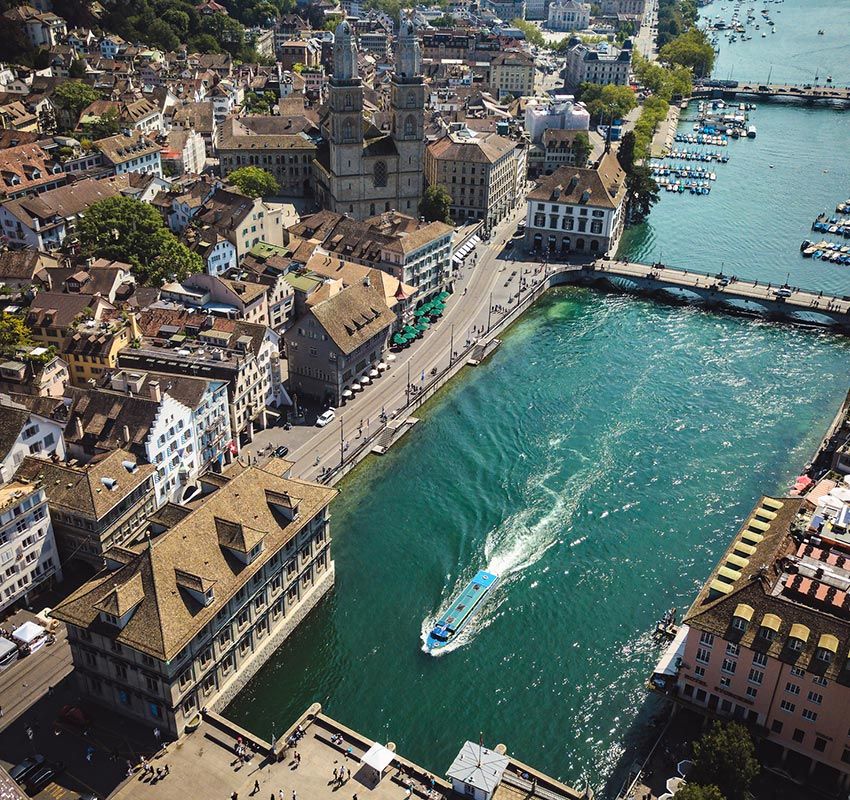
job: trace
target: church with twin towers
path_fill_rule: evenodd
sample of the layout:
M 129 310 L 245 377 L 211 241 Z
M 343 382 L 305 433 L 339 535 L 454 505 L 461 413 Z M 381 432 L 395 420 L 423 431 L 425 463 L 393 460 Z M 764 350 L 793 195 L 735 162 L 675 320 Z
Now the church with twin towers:
M 350 22 L 343 20 L 336 28 L 333 52 L 334 70 L 329 82 L 328 101 L 320 121 L 323 143 L 314 162 L 316 200 L 325 208 L 360 220 L 392 209 L 416 217 L 424 186 L 424 131 L 425 85 L 422 73 L 421 48 L 411 21 L 404 18 L 400 23 L 394 71 L 391 77 L 390 132 L 381 131 L 364 114 L 364 89 L 358 73 L 355 37 Z

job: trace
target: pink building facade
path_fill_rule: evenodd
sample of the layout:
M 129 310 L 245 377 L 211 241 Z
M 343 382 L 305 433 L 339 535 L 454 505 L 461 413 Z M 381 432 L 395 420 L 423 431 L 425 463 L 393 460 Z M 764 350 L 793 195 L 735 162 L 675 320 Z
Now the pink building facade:
M 764 498 L 734 539 L 686 615 L 682 628 L 653 675 L 652 686 L 683 706 L 713 718 L 738 720 L 748 725 L 757 741 L 762 764 L 800 780 L 846 792 L 850 787 L 850 540 L 847 547 L 826 542 L 812 527 L 812 509 L 799 498 Z

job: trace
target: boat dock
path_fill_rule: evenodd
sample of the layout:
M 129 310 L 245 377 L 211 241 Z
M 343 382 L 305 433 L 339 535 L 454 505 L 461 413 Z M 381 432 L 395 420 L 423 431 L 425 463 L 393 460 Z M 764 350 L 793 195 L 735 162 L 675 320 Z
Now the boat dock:
M 795 287 L 741 279 L 720 273 L 710 274 L 657 264 L 651 265 L 607 259 L 602 259 L 586 264 L 549 265 L 549 286 L 569 284 L 586 285 L 643 294 L 677 302 L 693 304 L 734 313 L 785 321 L 801 325 L 831 327 L 850 334 L 850 296 L 840 297 Z

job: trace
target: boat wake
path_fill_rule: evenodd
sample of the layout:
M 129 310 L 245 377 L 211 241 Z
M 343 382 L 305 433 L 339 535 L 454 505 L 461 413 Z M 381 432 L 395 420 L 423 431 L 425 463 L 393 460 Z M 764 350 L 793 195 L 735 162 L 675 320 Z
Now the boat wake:
M 468 644 L 495 619 L 498 609 L 507 597 L 504 588 L 511 576 L 517 576 L 541 559 L 547 551 L 558 543 L 560 535 L 567 527 L 592 481 L 589 468 L 586 474 L 577 473 L 572 477 L 570 493 L 559 492 L 546 484 L 557 474 L 556 470 L 539 474 L 529 481 L 526 504 L 488 533 L 484 545 L 485 570 L 499 576 L 500 583 L 482 611 L 470 621 L 452 642 L 441 648 L 429 651 L 425 645 L 429 633 L 439 618 L 442 608 L 469 580 L 470 574 L 459 575 L 453 586 L 447 586 L 442 595 L 440 609 L 424 618 L 421 627 L 422 650 L 436 657 L 452 652 Z

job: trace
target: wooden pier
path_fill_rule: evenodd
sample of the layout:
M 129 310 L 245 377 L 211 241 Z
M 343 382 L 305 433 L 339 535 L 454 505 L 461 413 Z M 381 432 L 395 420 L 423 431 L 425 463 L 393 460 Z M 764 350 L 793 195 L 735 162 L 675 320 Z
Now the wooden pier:
M 843 87 L 828 85 L 814 85 L 766 84 L 739 82 L 736 87 L 694 86 L 691 99 L 731 99 L 754 96 L 760 99 L 796 99 L 807 103 L 826 102 L 843 105 L 850 104 L 850 87 Z
M 799 288 L 758 281 L 745 280 L 722 274 L 708 274 L 657 264 L 651 265 L 615 260 L 601 259 L 587 264 L 548 265 L 550 286 L 569 284 L 594 286 L 658 297 L 669 301 L 692 304 L 728 312 L 785 321 L 801 325 L 829 327 L 850 334 L 850 296 L 840 297 Z

